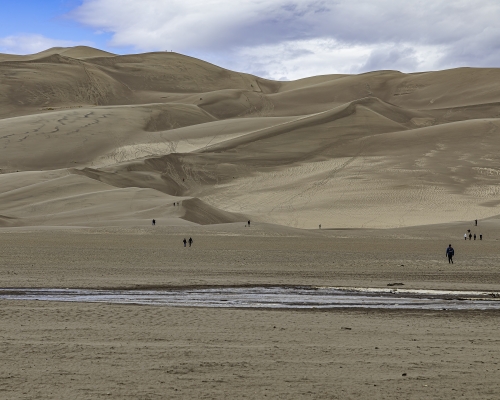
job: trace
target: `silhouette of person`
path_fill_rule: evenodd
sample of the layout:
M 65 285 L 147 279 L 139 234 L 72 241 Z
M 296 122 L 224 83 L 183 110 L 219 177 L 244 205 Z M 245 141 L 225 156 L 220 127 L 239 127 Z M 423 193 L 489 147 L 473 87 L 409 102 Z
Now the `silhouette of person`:
M 477 226 L 477 219 L 475 219 L 475 226 Z
M 482 234 L 479 235 L 480 239 L 481 241 L 482 239 Z
M 473 235 L 474 239 L 475 241 L 476 239 L 476 234 Z
M 155 226 L 156 222 L 154 218 L 152 221 L 152 225 Z
M 452 259 L 454 255 L 454 250 L 451 244 L 449 244 L 449 246 L 446 250 L 446 256 L 448 257 L 449 263 L 452 263 L 453 265 L 453 259 Z
M 250 220 L 248 220 L 248 225 L 250 228 Z
M 186 247 L 187 241 L 185 237 L 183 240 L 184 247 Z
M 190 236 L 189 241 L 189 246 L 190 248 L 193 242 L 193 240 Z
M 473 239 L 472 238 L 472 234 L 470 232 L 469 234 L 469 240 Z

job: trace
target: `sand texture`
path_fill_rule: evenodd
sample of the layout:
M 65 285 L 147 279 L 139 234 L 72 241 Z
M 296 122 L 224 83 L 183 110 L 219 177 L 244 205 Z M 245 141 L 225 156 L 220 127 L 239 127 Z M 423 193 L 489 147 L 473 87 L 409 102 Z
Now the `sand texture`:
M 496 295 L 500 287 L 500 69 L 459 68 L 453 70 L 408 74 L 390 70 L 356 75 L 326 75 L 282 83 L 232 71 L 172 51 L 120 56 L 87 47 L 55 48 L 27 56 L 0 54 L 0 288 L 80 288 L 161 289 L 228 286 L 295 285 L 387 288 L 395 282 L 407 289 L 476 290 Z M 292 310 L 183 308 L 151 306 L 0 300 L 0 399 L 267 399 L 499 399 L 498 311 Z M 455 263 L 449 265 L 444 252 L 450 242 L 455 247 Z M 467 229 L 478 236 L 476 241 L 462 239 Z M 193 237 L 194 246 L 184 248 L 181 239 Z

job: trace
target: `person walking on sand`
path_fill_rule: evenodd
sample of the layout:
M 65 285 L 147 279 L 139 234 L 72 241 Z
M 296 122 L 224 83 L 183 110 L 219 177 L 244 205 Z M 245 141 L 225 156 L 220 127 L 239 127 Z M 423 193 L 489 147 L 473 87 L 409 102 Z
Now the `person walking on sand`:
M 477 226 L 477 219 L 475 219 L 475 226 Z
M 152 225 L 155 226 L 156 222 L 154 218 L 152 221 Z
M 186 247 L 187 241 L 185 237 L 183 240 L 184 247 Z
M 452 263 L 453 265 L 453 260 L 454 250 L 451 244 L 449 244 L 449 246 L 446 250 L 446 256 L 448 257 L 449 263 Z
M 472 234 L 470 232 L 469 234 L 469 240 L 473 239 L 472 238 Z
M 465 232 L 464 236 L 464 240 L 467 240 L 467 235 Z
M 476 236 L 475 232 L 473 236 L 474 240 L 476 240 Z
M 189 241 L 189 246 L 190 248 L 193 242 L 193 240 L 190 236 Z
M 482 236 L 484 235 L 480 234 L 479 236 L 481 241 L 482 240 Z
M 251 221 L 249 219 L 247 225 L 248 223 L 248 227 L 250 227 L 250 223 Z

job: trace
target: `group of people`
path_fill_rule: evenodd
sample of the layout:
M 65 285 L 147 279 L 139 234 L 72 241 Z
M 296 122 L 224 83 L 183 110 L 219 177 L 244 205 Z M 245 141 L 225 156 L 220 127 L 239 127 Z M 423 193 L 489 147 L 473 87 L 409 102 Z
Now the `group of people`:
M 472 240 L 472 237 L 475 241 L 477 237 L 475 233 L 473 235 L 469 229 L 464 235 L 464 240 L 468 240 L 467 239 L 468 236 L 469 240 Z M 479 234 L 479 240 L 482 240 L 483 236 L 482 234 Z
M 467 240 L 467 236 L 471 241 L 473 237 L 475 241 L 477 237 L 475 233 L 473 234 L 472 235 L 470 228 L 469 230 L 468 228 L 467 233 L 464 234 L 464 240 Z M 478 221 L 476 218 L 474 221 L 474 225 L 477 226 L 478 226 Z M 479 240 L 482 240 L 482 234 L 479 234 Z
M 454 250 L 451 244 L 450 243 L 448 247 L 446 250 L 446 255 L 450 263 L 454 264 L 453 263 Z M 464 240 L 467 240 L 467 238 L 476 240 L 477 236 L 474 232 L 473 234 L 469 228 L 466 233 L 464 235 Z M 474 221 L 474 226 L 478 226 L 478 221 L 476 218 Z M 479 240 L 483 240 L 483 235 L 479 233 Z

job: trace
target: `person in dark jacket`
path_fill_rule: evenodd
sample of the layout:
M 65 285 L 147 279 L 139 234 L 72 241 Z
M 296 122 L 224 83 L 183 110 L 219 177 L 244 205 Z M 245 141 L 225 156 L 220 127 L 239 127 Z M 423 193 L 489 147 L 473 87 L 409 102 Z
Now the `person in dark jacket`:
M 183 240 L 184 247 L 186 247 L 187 241 L 185 237 Z
M 193 240 L 190 236 L 188 243 L 189 241 L 189 246 L 190 248 L 193 242 Z
M 451 244 L 449 244 L 449 246 L 446 250 L 446 256 L 448 257 L 449 263 L 453 263 L 454 250 Z

